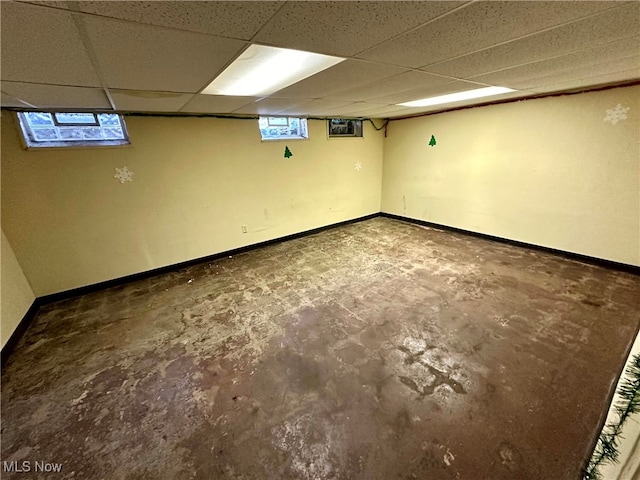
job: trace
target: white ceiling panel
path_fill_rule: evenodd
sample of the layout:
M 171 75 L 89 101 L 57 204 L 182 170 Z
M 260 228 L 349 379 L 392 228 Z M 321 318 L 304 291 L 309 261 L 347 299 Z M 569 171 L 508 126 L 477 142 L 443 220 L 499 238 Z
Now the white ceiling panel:
M 357 56 L 360 58 L 374 60 L 386 63 L 416 68 L 422 67 L 510 40 L 556 25 L 583 17 L 615 6 L 615 2 L 551 1 L 491 1 L 473 3 L 444 17 L 440 20 L 393 39 Z
M 445 84 L 451 82 L 451 79 L 432 75 L 418 71 L 410 71 L 405 73 L 353 88 L 348 88 L 332 95 L 333 98 L 339 98 L 356 101 L 366 101 L 371 99 L 418 89 L 423 88 L 429 88 Z
M 337 118 L 347 117 L 351 117 L 354 115 L 348 115 L 347 112 L 353 110 L 353 106 L 355 102 L 347 104 L 341 106 L 327 109 L 323 110 L 322 113 L 316 113 L 315 116 L 319 116 Z
M 489 98 L 483 98 L 452 103 L 445 105 L 437 105 L 425 107 L 408 107 L 390 106 L 376 110 L 366 111 L 365 116 L 373 117 L 379 115 L 390 118 L 417 115 L 428 113 L 434 113 L 462 107 L 492 103 L 497 101 L 521 98 L 534 93 L 529 91 L 520 91 Z
M 223 96 L 208 95 L 196 95 L 179 111 L 183 112 L 194 113 L 229 113 L 245 105 L 253 103 L 260 99 L 253 97 Z
M 447 83 L 423 87 L 393 94 L 372 98 L 371 102 L 387 104 L 396 104 L 437 96 L 481 88 L 485 87 L 485 84 L 462 81 L 447 81 Z
M 586 83 L 593 86 L 602 85 L 609 85 L 627 81 L 631 79 L 637 79 L 638 72 L 636 68 L 631 70 L 604 74 L 576 80 L 560 81 L 559 83 L 547 84 L 543 86 L 531 88 L 531 90 L 539 94 L 542 93 L 555 93 L 567 91 L 573 91 L 583 89 Z
M 290 109 L 288 109 L 281 112 L 282 114 L 291 115 L 299 115 L 324 116 L 333 115 L 337 112 L 341 111 L 354 103 L 342 100 L 326 99 L 315 99 Z
M 24 108 L 32 108 L 36 106 L 28 104 L 5 91 L 1 91 L 1 104 L 3 107 Z
M 133 23 L 87 15 L 82 15 L 106 85 L 110 88 L 174 92 L 195 93 L 200 90 L 236 56 L 246 43 L 241 41 L 215 37 L 207 35 Z
M 236 1 L 14 2 L 0 0 L 2 15 L 1 81 L 49 108 L 110 108 L 101 87 L 108 88 L 115 106 L 122 111 L 319 116 L 393 116 L 419 113 L 417 109 L 403 109 L 398 103 L 492 85 L 506 86 L 520 90 L 511 95 L 469 101 L 468 105 L 547 92 L 640 81 L 637 56 L 640 51 L 640 0 L 584 1 L 422 1 Z M 348 57 L 343 62 L 266 97 L 228 97 L 197 94 L 252 42 Z M 19 107 L 22 98 L 5 89 L 3 106 Z M 462 105 L 432 106 L 440 111 Z M 63 89 L 57 85 L 84 87 L 80 89 Z
M 109 91 L 115 104 L 116 109 L 122 111 L 155 112 L 174 112 L 180 110 L 193 96 L 193 94 L 186 94 L 167 92 L 124 90 L 110 89 Z
M 100 86 L 100 82 L 94 70 L 90 59 L 84 47 L 71 14 L 67 12 L 44 7 L 3 1 L 1 3 L 1 63 L 3 80 L 48 83 L 63 85 L 90 86 Z
M 512 88 L 520 89 L 533 90 L 539 87 L 547 85 L 578 80 L 582 80 L 586 85 L 595 85 L 587 79 L 601 75 L 604 72 L 614 73 L 623 72 L 635 72 L 634 76 L 629 78 L 636 78 L 640 77 L 640 52 L 634 56 L 594 65 L 590 65 L 565 71 L 554 75 L 542 76 L 531 78 L 518 82 L 514 82 Z
M 615 40 L 637 35 L 640 30 L 640 2 L 636 2 L 603 13 L 587 19 L 478 52 L 446 62 L 424 68 L 425 71 L 465 78 L 506 68 L 562 55 L 605 44 Z
M 297 109 L 310 101 L 307 99 L 299 99 L 279 98 L 269 97 L 257 101 L 234 110 L 234 113 L 245 114 L 275 115 L 288 110 Z
M 37 0 L 16 0 L 16 3 L 23 3 L 39 5 L 47 6 L 56 8 L 69 9 L 68 2 L 61 0 L 46 1 L 42 0 L 43 1 Z
M 302 98 L 322 98 L 345 89 L 354 87 L 410 71 L 409 69 L 353 59 L 349 59 L 330 68 L 277 92 L 277 97 Z
M 436 105 L 425 107 L 411 107 L 411 114 L 429 113 L 469 106 L 487 104 L 512 99 L 522 98 L 531 94 L 533 92 L 522 89 L 522 90 L 490 97 L 469 100 L 457 102 L 445 105 Z
M 359 116 L 375 118 L 380 116 L 385 117 L 390 114 L 394 114 L 398 115 L 404 112 L 410 111 L 410 109 L 406 107 L 402 107 L 395 105 L 383 105 L 367 102 L 358 102 L 357 104 L 353 104 L 351 109 L 345 110 L 343 114 L 346 116 L 350 116 L 359 117 Z
M 285 3 L 277 1 L 225 1 L 221 2 L 209 1 L 135 1 L 117 2 L 95 1 L 80 1 L 75 3 L 74 8 L 84 12 L 141 23 L 167 27 L 189 31 L 247 40 L 251 39 L 258 31 L 276 12 Z
M 96 88 L 62 86 L 56 85 L 36 84 L 16 82 L 10 82 L 2 81 L 2 90 L 8 93 L 14 97 L 24 101 L 38 108 L 69 108 L 92 109 L 112 109 L 104 90 Z
M 453 1 L 405 1 L 383 2 L 361 1 L 293 1 L 287 3 L 278 13 L 258 34 L 253 40 L 271 45 L 341 56 L 352 56 L 368 48 L 446 13 L 465 3 Z
M 528 64 L 470 78 L 475 81 L 509 87 L 513 84 L 524 81 L 528 79 L 554 75 L 574 69 L 592 66 L 605 63 L 609 61 L 622 59 L 634 56 L 640 51 L 640 35 L 619 41 L 615 41 L 600 47 L 585 50 L 575 53 Z

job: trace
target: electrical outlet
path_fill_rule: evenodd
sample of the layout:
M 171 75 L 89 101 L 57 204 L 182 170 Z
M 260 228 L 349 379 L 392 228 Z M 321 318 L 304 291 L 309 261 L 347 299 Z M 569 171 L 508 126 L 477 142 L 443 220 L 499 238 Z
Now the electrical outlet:
M 247 233 L 248 229 L 247 231 L 247 227 L 246 225 L 243 225 L 242 224 L 241 229 L 243 233 Z

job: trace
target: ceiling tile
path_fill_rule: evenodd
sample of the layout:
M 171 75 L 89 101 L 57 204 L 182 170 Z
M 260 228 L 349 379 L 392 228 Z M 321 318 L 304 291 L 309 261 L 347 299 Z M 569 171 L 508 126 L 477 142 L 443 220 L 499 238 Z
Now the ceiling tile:
M 0 2 L 2 10 L 2 77 L 6 86 L 2 101 L 18 106 L 29 97 L 50 108 L 110 108 L 76 26 L 84 27 L 117 109 L 128 111 L 319 116 L 358 116 L 379 117 L 421 113 L 419 109 L 398 108 L 397 103 L 490 85 L 502 85 L 520 89 L 509 99 L 530 95 L 532 90 L 547 93 L 639 78 L 640 24 L 640 2 L 562 1 L 533 2 L 525 1 L 432 2 L 428 1 L 384 2 L 204 2 Z M 267 98 L 196 95 L 243 50 L 248 42 L 227 37 L 249 38 L 266 22 L 265 30 L 257 35 L 262 43 L 340 55 L 368 48 L 369 60 L 352 58 L 288 87 Z M 56 87 L 57 83 L 87 88 Z M 398 66 L 407 60 L 412 67 Z M 439 111 L 450 106 L 434 106 Z
M 2 76 L 3 80 L 37 82 L 65 85 L 88 86 L 100 86 L 100 82 L 94 71 L 90 58 L 85 50 L 71 14 L 65 11 L 32 5 L 0 1 L 2 19 L 1 28 L 2 53 L 1 58 Z
M 293 110 L 310 101 L 306 99 L 293 99 L 268 97 L 236 109 L 233 113 L 246 114 L 275 115 L 288 110 Z
M 44 6 L 64 9 L 71 10 L 69 3 L 71 3 L 66 1 L 60 0 L 41 0 L 43 1 L 35 0 L 15 0 L 19 3 L 24 3 Z
M 357 57 L 398 65 L 416 68 L 425 66 L 478 50 L 595 13 L 613 7 L 615 2 L 583 1 L 486 1 L 473 3 L 425 26 L 400 36 L 361 54 Z
M 2 81 L 2 90 L 19 99 L 33 105 L 38 108 L 67 108 L 96 109 L 112 109 L 104 90 L 96 88 L 76 87 L 41 84 L 26 83 Z
M 187 103 L 180 111 L 187 113 L 229 113 L 245 105 L 255 102 L 259 98 L 251 97 L 225 96 L 207 95 L 195 95 L 192 100 Z
M 342 100 L 326 99 L 315 99 L 299 105 L 291 109 L 284 110 L 282 113 L 288 115 L 300 115 L 304 116 L 308 115 L 313 116 L 325 116 L 334 115 L 336 111 L 341 111 L 347 106 L 354 103 Z
M 452 1 L 398 1 L 390 2 L 352 1 L 289 1 L 268 24 L 255 36 L 255 41 L 284 47 L 340 56 L 352 56 L 387 39 L 433 19 L 465 3 Z
M 419 88 L 374 98 L 371 99 L 372 102 L 388 104 L 396 104 L 406 102 L 442 95 L 481 88 L 487 86 L 483 84 L 461 81 L 449 81 L 446 83 Z
M 418 89 L 423 88 L 429 88 L 445 84 L 451 82 L 451 79 L 432 75 L 417 71 L 411 71 L 386 78 L 364 85 L 348 88 L 332 95 L 332 98 L 339 98 L 356 101 L 366 101 L 371 99 Z
M 33 108 L 34 106 L 24 102 L 13 95 L 1 90 L 1 106 L 4 107 L 28 108 Z
M 386 113 L 380 114 L 380 117 L 388 119 L 399 118 L 407 117 L 415 114 L 415 112 L 409 112 L 409 109 L 402 109 L 404 110 L 394 111 L 390 111 Z
M 530 78 L 536 78 L 558 74 L 568 70 L 602 64 L 610 60 L 616 60 L 630 57 L 640 51 L 640 35 L 619 41 L 615 41 L 605 45 L 571 54 L 531 63 L 514 68 L 510 68 L 470 78 L 475 81 L 508 87 L 513 84 L 524 81 Z
M 277 92 L 278 97 L 297 98 L 320 98 L 331 95 L 333 93 L 363 84 L 367 84 L 377 80 L 410 71 L 404 68 L 357 60 L 348 59 L 332 67 Z
M 561 81 L 558 83 L 546 84 L 543 86 L 535 87 L 531 89 L 537 93 L 547 93 L 568 91 L 603 85 L 609 85 L 623 82 L 637 78 L 638 73 L 637 69 L 626 70 L 614 73 L 609 73 L 576 80 L 571 80 Z
M 212 36 L 114 20 L 93 16 L 83 15 L 83 19 L 105 81 L 109 88 L 133 90 L 146 90 L 172 92 L 195 93 L 200 90 L 235 57 L 244 46 L 244 42 Z
M 348 116 L 350 117 L 354 115 L 347 115 L 346 112 L 352 110 L 352 106 L 355 102 L 344 105 L 326 109 L 321 112 L 323 113 L 317 113 L 314 115 L 319 116 L 335 118 L 340 118 Z
M 640 2 L 608 11 L 585 20 L 573 23 L 544 32 L 442 63 L 423 68 L 425 71 L 464 78 L 544 59 L 566 54 L 605 44 L 615 40 L 636 35 L 640 30 Z
M 512 83 L 514 89 L 529 89 L 533 90 L 540 86 L 583 79 L 585 80 L 585 86 L 594 84 L 587 79 L 608 73 L 627 72 L 635 72 L 635 74 L 628 79 L 640 78 L 640 52 L 634 56 L 593 65 L 589 65 L 565 71 L 552 75 L 540 75 L 536 77 L 531 77 L 518 82 Z
M 116 110 L 127 111 L 152 112 L 177 112 L 194 96 L 191 94 L 185 94 L 165 92 L 122 90 L 111 89 L 110 93 L 115 104 Z
M 247 40 L 251 39 L 259 30 L 276 12 L 284 2 L 274 1 L 244 1 L 240 2 L 226 1 L 219 2 L 211 1 L 138 1 L 115 2 L 93 1 L 81 1 L 75 3 L 77 9 L 84 12 L 141 23 L 174 28 L 184 30 Z
M 352 105 L 353 108 L 344 112 L 344 116 L 355 117 L 367 117 L 371 118 L 380 117 L 384 117 L 392 113 L 397 114 L 411 110 L 406 107 L 402 107 L 395 105 L 384 105 L 367 102 L 359 102 Z
M 400 116 L 415 115 L 440 112 L 461 107 L 467 107 L 486 104 L 489 104 L 506 100 L 521 98 L 532 95 L 533 93 L 529 91 L 518 91 L 497 96 L 456 102 L 448 104 L 436 105 L 425 107 L 409 107 L 400 114 L 391 113 L 389 116 Z

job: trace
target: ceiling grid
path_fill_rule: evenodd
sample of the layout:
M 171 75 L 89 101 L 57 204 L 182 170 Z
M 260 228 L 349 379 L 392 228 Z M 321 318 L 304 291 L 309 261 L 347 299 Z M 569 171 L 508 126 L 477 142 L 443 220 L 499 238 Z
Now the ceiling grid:
M 443 110 L 444 106 L 406 107 L 397 104 L 488 86 L 500 86 L 517 90 L 495 99 L 515 99 L 640 81 L 640 1 L 414 1 L 252 1 L 248 2 L 154 1 L 100 2 L 82 1 L 0 1 L 1 15 L 2 107 L 181 113 L 396 117 Z M 294 49 L 344 58 L 342 62 L 269 95 L 245 96 L 204 95 L 200 93 L 252 44 Z M 457 106 L 486 103 L 486 99 L 476 99 Z

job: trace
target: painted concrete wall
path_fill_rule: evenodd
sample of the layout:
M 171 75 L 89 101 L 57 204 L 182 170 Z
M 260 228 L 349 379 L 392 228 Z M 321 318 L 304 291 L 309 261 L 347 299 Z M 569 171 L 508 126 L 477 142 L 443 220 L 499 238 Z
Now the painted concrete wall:
M 133 145 L 125 148 L 96 149 L 22 150 L 12 114 L 2 114 L 2 227 L 37 297 L 192 259 L 376 212 L 382 211 L 640 266 L 640 85 L 591 93 L 511 103 L 391 122 L 386 139 L 366 122 L 364 139 L 327 139 L 324 121 L 309 121 L 310 141 L 261 142 L 256 121 L 201 118 L 128 117 L 127 122 Z M 603 121 L 607 110 L 619 104 L 628 108 L 627 117 L 614 125 Z M 116 167 L 126 166 L 134 173 L 133 181 L 121 184 L 113 177 Z M 288 160 L 283 157 L 285 142 L 295 155 Z M 436 135 L 437 146 L 428 147 L 430 135 Z M 363 164 L 359 172 L 353 167 L 356 162 Z
M 380 212 L 383 136 L 368 123 L 364 126 L 364 138 L 327 139 L 325 121 L 309 121 L 310 140 L 261 142 L 257 121 L 204 118 L 127 117 L 126 122 L 133 145 L 124 148 L 35 150 L 25 151 L 21 147 L 13 116 L 5 113 L 2 117 L 2 226 L 36 295 L 41 296 L 164 266 L 366 215 Z M 115 168 L 125 167 L 134 172 L 133 181 L 122 184 L 114 178 Z M 294 155 L 287 160 L 283 155 L 286 143 Z M 361 162 L 362 170 L 355 170 L 355 162 Z M 241 225 L 247 225 L 248 234 L 242 232 Z
M 384 145 L 384 164 L 382 198 L 382 211 L 505 238 L 640 266 L 640 85 L 568 96 L 553 97 L 451 112 L 390 122 Z M 614 124 L 604 121 L 608 111 L 619 104 L 626 109 L 627 118 Z M 428 144 L 432 134 L 438 143 L 431 148 Z
M 3 347 L 17 326 L 29 309 L 35 300 L 35 296 L 24 274 L 4 233 L 2 232 L 0 257 L 0 344 Z

